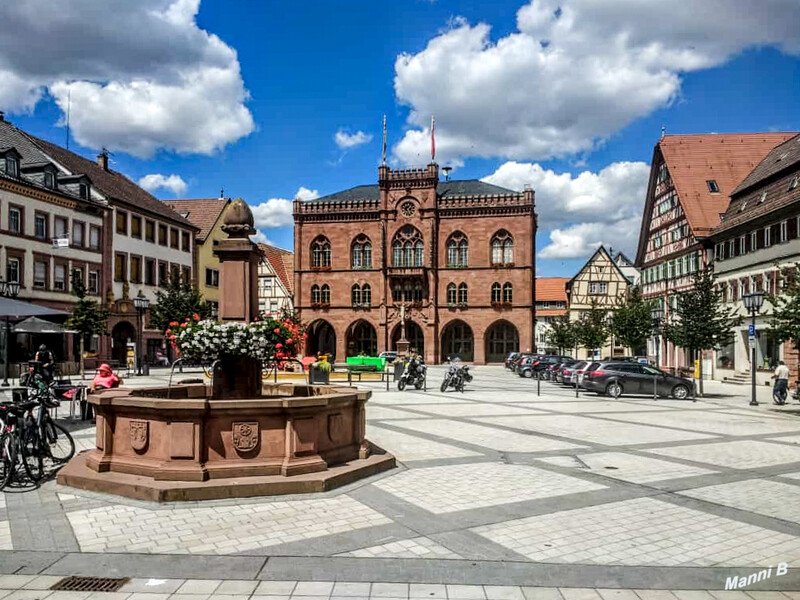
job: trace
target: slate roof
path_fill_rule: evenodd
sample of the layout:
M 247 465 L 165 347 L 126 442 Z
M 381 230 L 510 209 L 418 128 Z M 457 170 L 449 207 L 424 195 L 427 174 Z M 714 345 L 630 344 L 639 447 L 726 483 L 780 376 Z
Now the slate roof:
M 436 193 L 441 197 L 484 195 L 492 195 L 517 193 L 511 190 L 475 179 L 463 180 L 439 181 Z M 362 185 L 321 197 L 312 202 L 338 201 L 356 201 L 377 200 L 379 196 L 379 185 Z
M 184 199 L 168 200 L 162 201 L 184 217 L 200 229 L 195 238 L 202 244 L 213 229 L 224 210 L 231 200 L 224 198 L 209 198 L 207 199 Z
M 666 135 L 658 143 L 684 211 L 695 236 L 704 237 L 721 221 L 719 215 L 726 211 L 731 193 L 765 157 L 774 147 L 792 137 L 796 133 L 746 133 L 734 134 Z M 720 192 L 711 194 L 706 183 L 710 180 L 715 180 Z
M 190 227 L 195 227 L 192 223 L 182 217 L 171 208 L 140 187 L 121 173 L 111 169 L 107 170 L 102 168 L 94 161 L 83 157 L 49 142 L 33 136 L 29 134 L 25 134 L 43 153 L 73 173 L 87 175 L 95 187 L 110 200 L 118 200 L 140 208 L 182 225 Z
M 736 188 L 731 194 L 734 195 L 741 193 L 748 189 L 786 169 L 800 162 L 800 133 L 785 142 L 775 147 L 750 173 Z
M 730 204 L 721 222 L 712 232 L 713 237 L 723 233 L 796 203 L 800 203 L 800 183 L 790 190 L 788 184 L 795 177 L 800 177 L 800 134 L 774 148 L 737 189 L 732 196 Z M 761 200 L 762 192 L 766 192 L 765 200 Z
M 259 243 L 258 246 L 275 273 L 289 293 L 293 295 L 293 252 L 263 243 Z
M 21 156 L 21 167 L 49 162 L 46 157 L 28 137 L 24 133 L 11 123 L 2 119 L 0 122 L 0 148 L 5 148 L 13 147 Z

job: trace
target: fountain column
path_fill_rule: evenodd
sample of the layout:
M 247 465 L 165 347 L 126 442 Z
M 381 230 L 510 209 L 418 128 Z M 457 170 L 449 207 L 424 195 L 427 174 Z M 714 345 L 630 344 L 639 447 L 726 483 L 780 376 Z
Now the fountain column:
M 250 208 L 241 198 L 237 198 L 227 209 L 221 229 L 228 235 L 228 239 L 220 240 L 214 252 L 220 262 L 220 279 L 219 320 L 223 322 L 250 322 L 259 314 L 258 297 L 258 267 L 261 255 L 257 245 L 250 241 L 249 236 L 255 234 L 254 219 Z

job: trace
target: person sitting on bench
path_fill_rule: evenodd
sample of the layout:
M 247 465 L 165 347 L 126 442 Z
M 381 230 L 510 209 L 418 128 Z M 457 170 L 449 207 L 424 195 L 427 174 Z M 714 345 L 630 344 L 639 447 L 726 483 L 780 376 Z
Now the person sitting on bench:
M 99 389 L 109 389 L 118 387 L 122 384 L 122 380 L 118 376 L 113 373 L 109 364 L 104 363 L 99 366 L 94 378 L 90 385 L 90 391 L 92 392 Z

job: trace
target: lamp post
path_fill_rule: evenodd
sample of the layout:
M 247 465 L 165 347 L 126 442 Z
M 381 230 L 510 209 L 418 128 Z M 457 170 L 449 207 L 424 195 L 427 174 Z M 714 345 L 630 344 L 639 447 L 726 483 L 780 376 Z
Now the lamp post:
M 133 302 L 138 314 L 138 320 L 139 330 L 137 354 L 137 361 L 138 365 L 137 372 L 138 377 L 142 375 L 143 356 L 144 326 L 144 316 L 149 307 L 150 300 L 142 294 L 141 289 L 139 293 L 133 300 Z
M 8 380 L 9 366 L 9 357 L 10 335 L 11 331 L 8 316 L 5 317 L 5 336 L 4 359 L 4 380 L 1 387 L 9 387 L 10 385 Z M 7 281 L 0 280 L 0 296 L 14 298 L 18 295 L 20 288 L 20 283 L 17 281 Z
M 652 328 L 654 339 L 656 355 L 656 369 L 660 369 L 660 340 L 661 326 L 663 321 L 664 313 L 663 309 L 657 305 L 651 310 Z M 658 386 L 658 372 L 654 376 L 654 387 L 653 392 L 654 400 L 657 400 L 658 396 L 657 388 Z
M 763 304 L 765 294 L 761 291 L 754 291 L 748 294 L 744 294 L 742 298 L 745 308 L 751 314 L 751 323 L 748 334 L 751 358 L 751 397 L 750 406 L 756 406 L 759 404 L 756 398 L 756 316 Z

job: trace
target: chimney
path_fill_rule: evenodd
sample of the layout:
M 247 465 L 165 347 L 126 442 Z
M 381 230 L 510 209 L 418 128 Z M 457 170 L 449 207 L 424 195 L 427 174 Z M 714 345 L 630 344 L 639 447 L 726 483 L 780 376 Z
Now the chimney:
M 2 111 L 0 111 L 0 122 L 4 122 L 5 120 L 4 116 L 4 112 Z
M 108 156 L 109 154 L 107 148 L 102 148 L 101 152 L 97 156 L 97 163 L 103 170 L 108 171 Z

